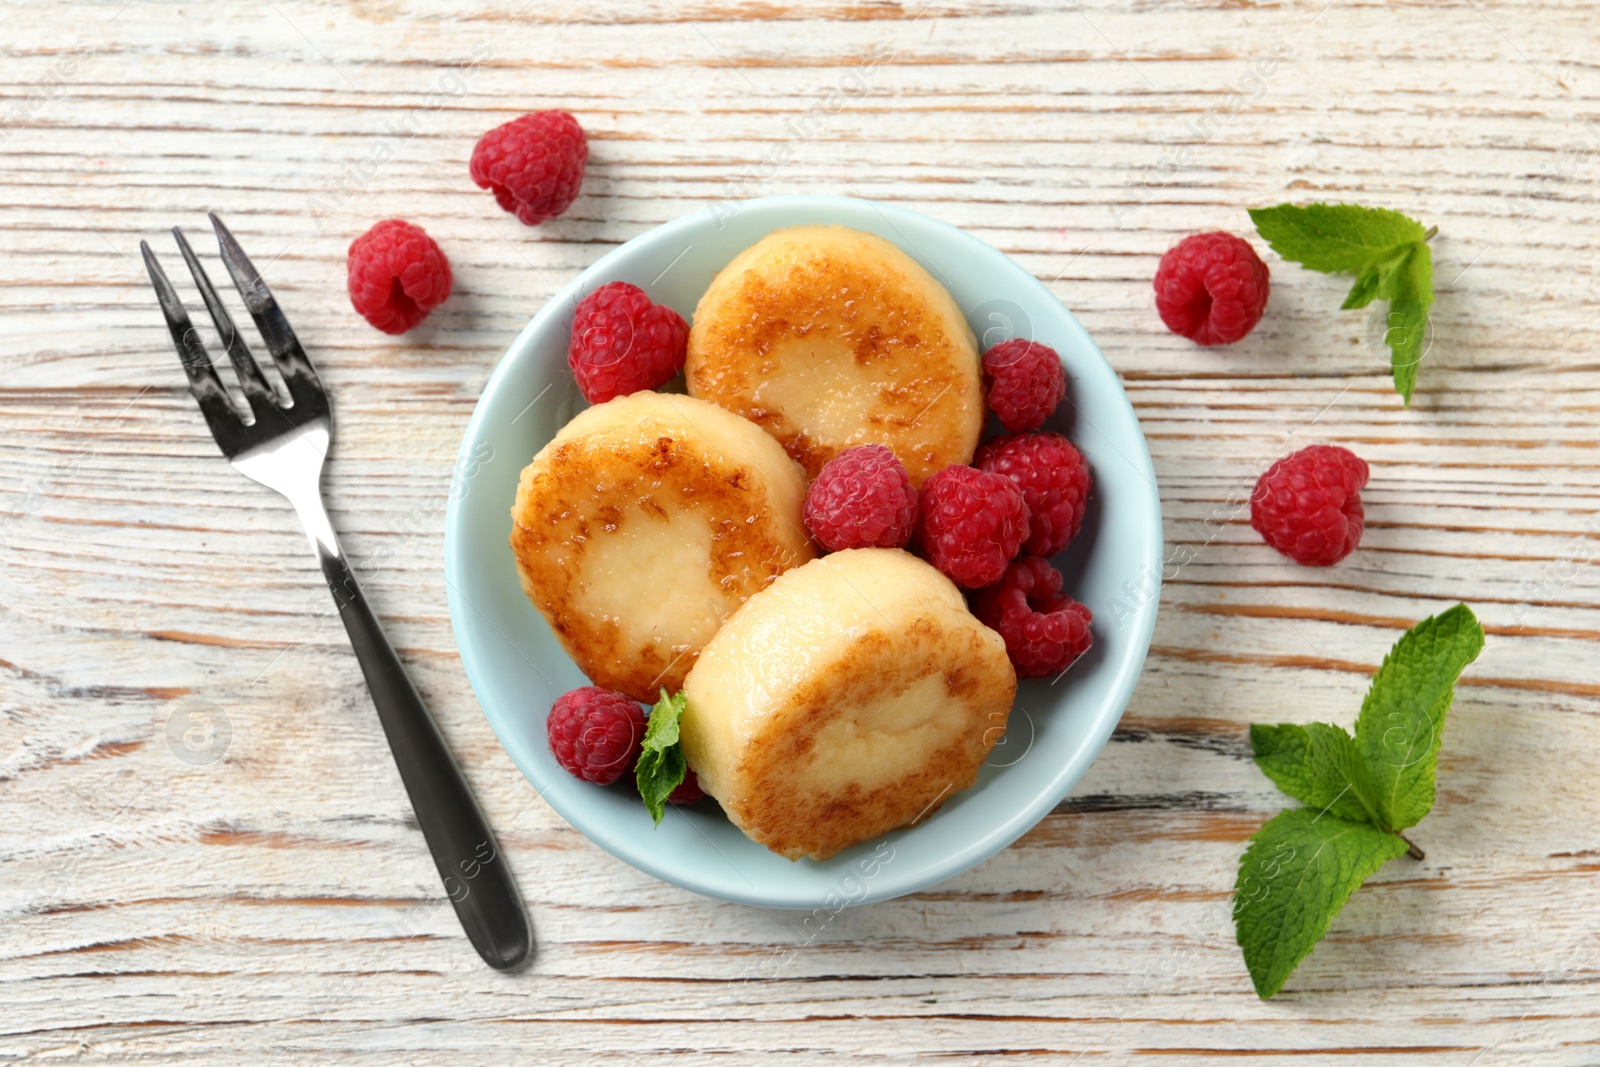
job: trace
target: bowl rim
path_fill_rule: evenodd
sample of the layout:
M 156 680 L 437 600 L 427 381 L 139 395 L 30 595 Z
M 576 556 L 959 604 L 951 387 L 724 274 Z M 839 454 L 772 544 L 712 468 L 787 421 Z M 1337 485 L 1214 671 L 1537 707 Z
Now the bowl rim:
M 704 225 L 707 214 L 721 226 L 714 209 L 707 207 L 645 230 L 606 252 L 545 301 L 506 349 L 479 394 L 462 437 L 447 503 L 444 555 L 448 605 L 458 651 L 480 710 L 524 778 L 574 829 L 618 859 L 665 882 L 714 898 L 759 907 L 813 910 L 820 903 L 814 894 L 748 889 L 709 874 L 659 862 L 655 853 L 627 847 L 627 843 L 590 830 L 582 817 L 556 801 L 515 758 L 488 709 L 480 676 L 488 669 L 479 654 L 477 625 L 460 592 L 466 539 L 460 483 L 487 425 L 488 398 L 500 388 L 530 353 L 532 338 L 591 286 L 606 282 L 613 267 L 641 243 L 666 240 Z M 1130 701 L 1148 655 L 1160 602 L 1159 591 L 1134 605 L 1128 647 L 1119 660 L 1103 664 L 1116 672 L 1080 747 L 1028 801 L 1007 812 L 1004 818 L 937 861 L 916 867 L 913 874 L 887 864 L 855 904 L 886 900 L 926 888 L 961 873 L 1008 847 L 1051 812 L 1100 755 Z M 995 246 L 954 225 L 899 205 L 857 197 L 826 195 L 786 195 L 740 200 L 735 211 L 803 209 L 856 212 L 865 204 L 891 224 L 897 219 L 935 228 L 970 246 L 972 254 L 997 261 L 1022 275 L 1060 308 L 1078 346 L 1098 359 L 1117 386 L 1114 395 L 1137 434 L 1136 450 L 1116 449 L 1143 477 L 1134 488 L 1155 529 L 1144 571 L 1160 580 L 1164 573 L 1164 540 L 1159 493 L 1147 439 L 1118 374 L 1073 314 L 1038 277 Z M 783 225 L 850 224 L 831 217 Z

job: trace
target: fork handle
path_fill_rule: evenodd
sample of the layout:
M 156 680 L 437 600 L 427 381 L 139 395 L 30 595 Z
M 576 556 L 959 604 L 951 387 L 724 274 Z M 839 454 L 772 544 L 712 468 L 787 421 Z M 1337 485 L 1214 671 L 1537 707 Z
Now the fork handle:
M 503 970 L 516 968 L 525 961 L 531 948 L 531 936 L 524 908 L 506 861 L 487 822 L 437 726 L 374 615 L 342 553 L 317 544 L 322 568 L 359 662 L 416 816 L 462 927 L 479 954 L 492 967 Z

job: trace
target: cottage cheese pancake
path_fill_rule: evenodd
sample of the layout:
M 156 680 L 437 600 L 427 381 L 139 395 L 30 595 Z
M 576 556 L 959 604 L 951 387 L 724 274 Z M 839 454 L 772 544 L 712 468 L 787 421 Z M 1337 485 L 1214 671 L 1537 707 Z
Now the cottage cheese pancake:
M 780 447 L 752 424 L 710 404 L 690 398 L 645 391 L 589 408 L 571 420 L 523 471 L 512 512 L 511 544 L 525 593 L 541 611 L 572 658 L 594 683 L 652 703 L 660 687 L 677 690 L 703 647 L 730 613 L 788 568 L 812 559 L 816 551 L 802 525 L 803 473 Z
M 697 307 L 689 337 L 686 373 L 689 392 L 751 420 L 773 435 L 813 478 L 825 462 L 848 446 L 872 442 L 888 445 L 907 468 L 915 485 L 946 465 L 970 462 L 982 427 L 984 402 L 976 340 L 952 297 L 928 272 L 893 244 L 877 236 L 840 226 L 804 226 L 775 231 L 740 254 L 716 276 Z
M 979 767 L 1005 728 L 1017 682 L 1001 637 L 971 616 L 957 587 L 931 566 L 899 549 L 865 548 L 836 552 L 790 571 L 748 601 L 709 641 L 684 683 L 687 706 L 680 728 L 685 755 L 701 784 L 748 837 L 789 858 L 825 859 L 842 849 L 924 817 L 974 781 Z

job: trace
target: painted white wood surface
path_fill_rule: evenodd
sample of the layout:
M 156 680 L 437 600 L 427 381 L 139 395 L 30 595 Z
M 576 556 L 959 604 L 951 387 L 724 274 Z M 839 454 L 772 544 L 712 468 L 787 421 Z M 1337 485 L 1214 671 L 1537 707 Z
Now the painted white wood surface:
M 304 0 L 259 3 L 0 2 L 0 1058 L 163 1063 L 586 1063 L 613 1049 L 642 1064 L 1008 1061 L 1221 1062 L 1600 1064 L 1600 676 L 1598 295 L 1599 12 L 1587 2 L 1233 2 L 727 5 L 687 0 L 586 5 Z M 800 941 L 790 915 L 707 901 L 635 872 L 588 843 L 533 795 L 477 712 L 449 630 L 442 574 L 442 508 L 456 446 L 481 385 L 515 332 L 554 290 L 616 242 L 725 196 L 818 191 L 885 198 L 967 228 L 1032 268 L 1080 317 L 1126 382 L 1155 453 L 1169 546 L 1194 556 L 1166 586 L 1152 657 L 1119 732 L 1073 795 L 1015 847 L 931 892 L 839 915 L 771 980 L 760 965 Z M 262 263 L 335 396 L 340 430 L 327 485 L 335 520 L 358 558 L 382 560 L 367 588 L 490 812 L 529 901 L 539 958 L 525 975 L 493 975 L 470 952 L 439 892 L 342 631 L 315 623 L 327 596 L 291 512 L 222 464 L 192 407 L 137 260 L 137 241 L 202 219 L 219 210 Z M 1414 834 L 1429 858 L 1390 864 L 1271 1004 L 1251 993 L 1226 913 L 1242 843 L 1282 800 L 1247 760 L 1247 722 L 1352 718 L 1369 674 L 1403 626 L 1460 598 L 1475 606 L 1491 634 L 1451 713 L 1437 809 Z M 1160 328 L 1148 286 L 1159 254 L 1185 232 L 1248 228 L 1245 206 L 1316 198 L 1383 203 L 1438 225 L 1436 333 L 1413 408 L 1398 404 L 1363 313 L 1337 313 L 1341 282 L 1276 262 L 1270 316 L 1245 343 L 1203 352 Z M 1362 550 L 1333 571 L 1300 570 L 1261 546 L 1236 504 L 1269 457 L 1315 439 L 1349 444 L 1374 466 Z M 585 193 L 565 218 L 530 231 L 470 184 L 465 163 L 480 132 L 519 113 L 555 105 L 579 114 L 594 147 Z M 397 214 L 421 223 L 448 249 L 457 293 L 420 332 L 394 341 L 361 324 L 343 296 L 344 247 L 372 221 Z M 222 760 L 195 766 L 176 758 L 166 727 L 197 700 L 225 711 L 233 732 Z

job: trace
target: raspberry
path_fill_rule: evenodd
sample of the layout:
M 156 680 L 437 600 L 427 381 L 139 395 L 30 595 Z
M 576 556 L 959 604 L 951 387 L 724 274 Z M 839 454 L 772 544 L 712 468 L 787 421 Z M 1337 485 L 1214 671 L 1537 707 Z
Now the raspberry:
M 1364 527 L 1364 510 L 1358 494 L 1369 478 L 1368 464 L 1344 448 L 1316 444 L 1277 461 L 1259 479 L 1251 498 L 1251 525 L 1273 549 L 1307 566 L 1331 566 L 1346 557 L 1359 543 Z
M 1001 635 L 1019 678 L 1047 677 L 1063 671 L 1092 646 L 1091 613 L 1087 607 L 1060 593 L 1063 576 L 1045 559 L 1028 556 L 1008 566 L 1000 582 L 978 592 L 973 599 L 973 610 L 978 619 Z
M 432 310 L 447 299 L 452 289 L 452 274 L 447 257 L 432 238 L 419 227 L 400 219 L 382 220 L 350 244 L 347 259 L 348 285 L 352 306 L 372 325 L 386 334 L 402 334 L 419 324 Z
M 687 769 L 685 779 L 667 796 L 667 802 L 676 805 L 686 805 L 695 803 L 705 798 L 706 794 L 699 784 L 697 776 L 692 769 Z
M 645 733 L 645 716 L 639 704 L 624 695 L 594 686 L 585 686 L 564 694 L 555 701 L 547 721 L 547 731 L 550 748 L 558 763 L 576 778 L 603 785 L 611 784 L 633 768 Z
M 685 363 L 688 328 L 682 316 L 669 307 L 653 304 L 643 290 L 626 282 L 610 282 L 584 297 L 575 308 L 568 358 L 581 392 L 591 404 L 599 404 L 618 396 L 653 388 L 671 379 Z
M 470 162 L 470 175 L 479 187 L 492 190 L 500 206 L 528 226 L 537 225 L 564 212 L 578 195 L 585 171 L 588 150 L 585 132 L 572 115 L 558 109 L 521 116 L 484 134 L 476 144 Z
M 803 515 L 807 529 L 828 552 L 859 547 L 904 548 L 913 533 L 917 511 L 917 495 L 906 470 L 889 448 L 878 443 L 847 448 L 824 465 L 806 493 Z
M 1030 516 L 1029 533 L 1022 549 L 1030 555 L 1048 557 L 1060 552 L 1078 532 L 1083 519 L 1091 477 L 1081 454 L 1065 437 L 1052 433 L 1028 433 L 996 437 L 979 447 L 973 464 L 983 471 L 1008 477 L 1021 491 Z
M 1054 349 L 1039 343 L 1022 339 L 1013 339 L 993 346 L 982 356 L 982 369 L 989 405 L 1009 433 L 1037 429 L 1053 412 L 1064 396 L 1066 379 L 1059 357 Z
M 1028 510 L 1021 491 L 1006 477 L 955 464 L 934 474 L 923 484 L 919 496 L 920 515 L 917 526 L 917 539 L 927 560 L 961 587 L 976 588 L 998 581 L 1028 533 Z
M 1169 329 L 1204 346 L 1232 343 L 1245 337 L 1261 319 L 1269 294 L 1269 269 L 1249 244 L 1236 236 L 1221 231 L 1187 236 L 1163 256 L 1154 280 L 1158 313 Z

